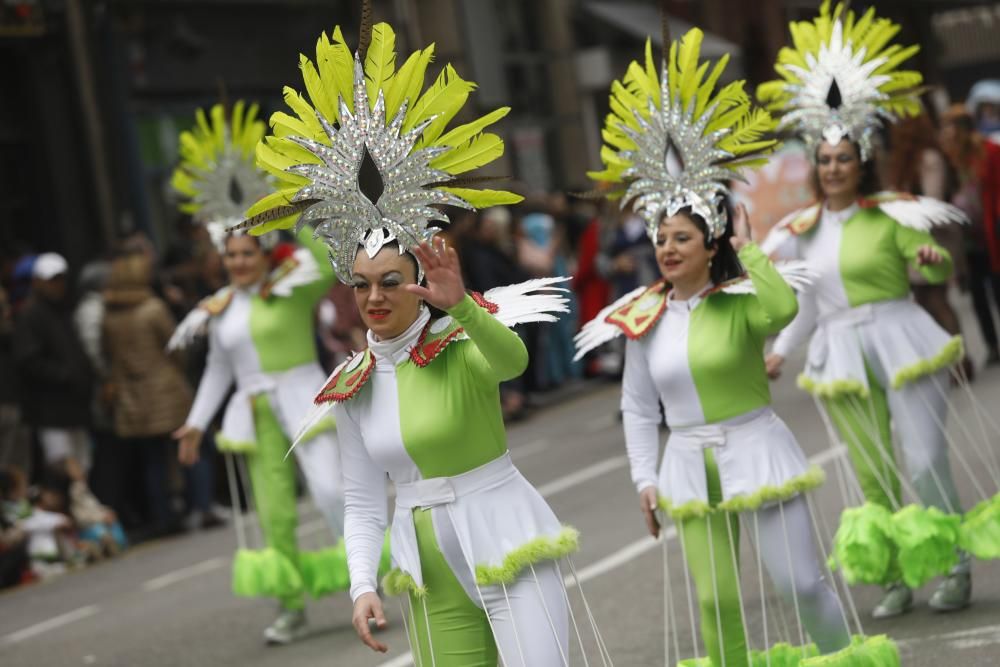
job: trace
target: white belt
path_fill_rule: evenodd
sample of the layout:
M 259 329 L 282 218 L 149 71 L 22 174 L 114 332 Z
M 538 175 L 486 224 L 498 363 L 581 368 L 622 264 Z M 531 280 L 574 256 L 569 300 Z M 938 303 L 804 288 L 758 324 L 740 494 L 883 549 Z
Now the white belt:
M 396 507 L 407 511 L 416 508 L 426 508 L 449 504 L 461 497 L 470 493 L 490 489 L 505 483 L 519 474 L 511 461 L 509 451 L 498 458 L 470 471 L 451 477 L 436 477 L 408 483 L 397 483 L 396 488 Z
M 758 420 L 769 418 L 774 414 L 769 405 L 719 423 L 677 427 L 670 427 L 669 447 L 682 450 L 698 450 L 710 447 L 721 447 L 726 445 L 728 433 L 741 428 Z

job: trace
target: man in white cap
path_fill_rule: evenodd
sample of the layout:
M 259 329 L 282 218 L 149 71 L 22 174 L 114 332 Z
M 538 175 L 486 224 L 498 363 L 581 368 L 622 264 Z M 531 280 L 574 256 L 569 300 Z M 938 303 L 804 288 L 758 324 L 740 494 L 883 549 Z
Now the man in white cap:
M 978 81 L 971 89 L 965 105 L 975 119 L 979 133 L 993 142 L 1000 144 L 1000 79 L 986 79 Z
M 67 299 L 67 261 L 58 253 L 43 253 L 36 258 L 32 271 L 32 286 L 29 301 L 16 320 L 13 344 L 13 356 L 18 372 L 22 406 L 27 421 L 35 428 L 43 451 L 46 464 L 53 466 L 73 457 L 87 472 L 91 461 L 89 432 L 90 404 L 93 380 L 91 367 L 72 322 L 72 312 Z

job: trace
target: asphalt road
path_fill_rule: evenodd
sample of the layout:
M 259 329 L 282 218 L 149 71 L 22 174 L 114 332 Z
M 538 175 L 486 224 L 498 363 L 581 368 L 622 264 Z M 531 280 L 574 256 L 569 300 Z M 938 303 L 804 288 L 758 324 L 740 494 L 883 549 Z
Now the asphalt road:
M 272 619 L 276 608 L 269 602 L 233 598 L 229 591 L 229 559 L 236 544 L 232 530 L 194 534 L 139 546 L 120 558 L 40 584 L 0 594 L 0 666 L 11 667 L 94 665 L 141 667 L 194 666 L 284 667 L 313 666 L 402 667 L 411 664 L 396 602 L 388 600 L 391 627 L 381 635 L 390 648 L 388 655 L 375 655 L 356 640 L 350 622 L 351 607 L 346 594 L 309 604 L 311 634 L 291 647 L 265 648 L 260 632 Z M 574 558 L 587 597 L 615 666 L 664 665 L 663 545 L 646 536 L 628 473 L 617 409 L 619 388 L 609 384 L 550 408 L 509 429 L 510 446 L 517 464 L 546 497 L 560 518 L 582 531 L 582 549 Z M 901 619 L 877 622 L 868 615 L 879 594 L 871 586 L 852 589 L 862 626 L 868 634 L 888 633 L 900 642 L 904 665 L 915 667 L 949 664 L 966 667 L 1000 664 L 1000 564 L 976 562 L 974 604 L 965 611 L 947 615 L 933 614 L 925 605 L 933 586 L 918 591 L 916 610 Z M 827 470 L 829 482 L 812 496 L 823 533 L 834 526 L 844 500 L 839 473 L 841 451 L 831 447 L 811 399 L 795 389 L 791 372 L 774 385 L 775 407 L 799 438 L 808 456 Z M 668 529 L 666 541 L 678 635 L 671 654 L 694 655 L 679 547 Z M 749 540 L 744 540 L 744 598 L 752 643 L 760 646 L 763 637 L 759 582 Z M 981 372 L 973 387 L 977 399 L 994 412 L 1000 403 L 1000 368 Z M 767 589 L 770 638 L 798 635 L 789 609 L 783 624 L 777 602 Z M 324 527 L 314 510 L 303 509 L 301 532 L 305 547 L 322 544 Z M 991 492 L 997 489 L 967 444 L 959 443 L 981 484 Z M 978 499 L 959 461 L 952 461 L 967 504 Z M 973 423 L 967 395 L 955 394 L 960 416 L 951 423 Z M 982 353 L 965 306 L 962 312 L 973 352 Z M 579 619 L 583 618 L 578 590 L 570 590 Z M 602 664 L 592 649 L 590 664 Z M 572 664 L 584 664 L 577 654 Z

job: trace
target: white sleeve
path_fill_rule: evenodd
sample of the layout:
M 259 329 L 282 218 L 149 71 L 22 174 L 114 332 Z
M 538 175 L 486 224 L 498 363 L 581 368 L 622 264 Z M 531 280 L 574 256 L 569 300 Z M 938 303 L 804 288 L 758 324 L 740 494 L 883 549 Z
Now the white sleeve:
M 818 308 L 814 290 L 816 285 L 812 285 L 796 294 L 799 302 L 799 310 L 795 318 L 777 337 L 772 348 L 772 352 L 786 358 L 810 337 L 816 326 L 818 315 Z
M 797 294 L 799 308 L 797 316 L 777 337 L 772 348 L 772 352 L 786 358 L 797 348 L 809 338 L 816 326 L 817 314 L 817 308 L 814 290 L 815 283 L 800 290 Z M 798 236 L 790 236 L 774 249 L 771 255 L 772 259 L 791 260 L 802 260 Z
M 216 330 L 213 325 L 210 330 L 208 351 L 206 364 L 193 405 L 187 419 L 186 424 L 205 431 L 227 395 L 234 380 L 234 373 L 229 358 L 223 350 L 217 336 Z
M 638 341 L 628 340 L 626 346 L 621 405 L 625 438 L 632 479 L 638 491 L 657 484 L 657 467 L 659 448 L 659 427 L 661 420 L 659 395 L 650 373 L 648 361 L 642 344 Z
M 378 569 L 385 531 L 388 521 L 386 483 L 386 473 L 370 457 L 364 445 L 359 426 L 342 404 L 334 407 L 339 441 L 343 476 L 345 505 L 344 516 L 344 533 L 348 565 L 351 583 L 350 594 L 353 602 L 362 594 L 377 591 Z

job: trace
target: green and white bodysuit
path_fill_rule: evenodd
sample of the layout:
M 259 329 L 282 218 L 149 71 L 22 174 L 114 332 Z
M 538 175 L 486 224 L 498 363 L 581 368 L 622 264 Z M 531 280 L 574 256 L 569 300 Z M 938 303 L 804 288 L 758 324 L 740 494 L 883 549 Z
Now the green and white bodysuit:
M 343 545 L 310 553 L 297 549 L 296 471 L 293 461 L 285 458 L 296 430 L 305 417 L 314 388 L 323 384 L 324 373 L 318 363 L 313 322 L 315 307 L 334 280 L 324 249 L 303 232 L 298 238 L 305 246 L 273 271 L 265 282 L 247 289 L 227 287 L 201 303 L 179 326 L 170 347 L 180 347 L 207 327 L 209 346 L 206 368 L 186 424 L 205 431 L 235 384 L 235 392 L 227 405 L 217 443 L 221 450 L 244 455 L 249 466 L 254 502 L 267 548 L 257 552 L 241 548 L 234 562 L 233 583 L 236 594 L 279 598 L 287 609 L 300 609 L 304 603 L 304 594 L 322 595 L 346 589 L 349 585 Z M 343 495 L 334 423 L 329 418 L 312 429 L 294 450 L 312 497 L 337 540 L 343 532 Z
M 682 661 L 684 665 L 725 665 L 733 667 L 783 660 L 784 654 L 801 657 L 801 647 L 765 646 L 767 657 L 749 649 L 740 590 L 739 563 L 740 514 L 744 514 L 760 557 L 778 591 L 798 607 L 801 623 L 817 646 L 806 649 L 810 654 L 823 653 L 823 664 L 851 665 L 863 655 L 895 656 L 895 649 L 883 638 L 850 638 L 844 610 L 824 576 L 824 570 L 813 541 L 815 533 L 804 492 L 822 483 L 823 472 L 810 466 L 791 432 L 773 411 L 762 355 L 765 339 L 789 323 L 798 311 L 793 289 L 755 244 L 748 244 L 738 255 L 750 278 L 716 286 L 710 284 L 689 300 L 676 300 L 663 282 L 636 292 L 609 306 L 577 337 L 580 355 L 610 337 L 614 328 L 628 337 L 621 407 L 632 478 L 638 492 L 655 486 L 662 510 L 674 519 L 697 594 L 702 641 L 709 660 Z M 658 467 L 661 405 L 671 433 Z M 802 282 L 799 270 L 788 268 L 787 275 L 798 284 Z M 880 659 L 871 664 L 891 664 Z
M 338 423 L 345 485 L 345 532 L 353 598 L 376 590 L 378 558 L 387 521 L 385 475 L 395 483 L 396 499 L 390 539 L 394 569 L 383 581 L 389 594 L 409 593 L 410 613 L 404 613 L 417 665 L 458 666 L 497 665 L 498 654 L 504 664 L 565 665 L 568 636 L 568 609 L 557 561 L 577 548 L 577 531 L 561 525 L 545 501 L 510 461 L 500 407 L 498 383 L 523 373 L 529 358 L 523 342 L 502 321 L 507 305 L 478 297 L 468 297 L 438 320 L 424 310 L 407 331 L 393 340 L 378 340 L 369 332 L 369 348 L 336 371 L 316 401 L 321 404 L 333 402 Z
M 835 549 L 850 580 L 883 584 L 901 580 L 915 588 L 937 574 L 946 574 L 958 558 L 955 554 L 961 508 L 949 464 L 944 426 L 947 416 L 948 369 L 963 356 L 962 338 L 949 336 L 920 306 L 910 300 L 907 268 L 913 265 L 931 284 L 945 282 L 952 270 L 951 257 L 927 232 L 899 222 L 919 215 L 932 218 L 937 202 L 886 193 L 836 212 L 819 205 L 794 213 L 777 225 L 763 246 L 778 256 L 805 260 L 818 277 L 801 299 L 801 314 L 777 339 L 772 351 L 786 357 L 811 335 L 805 367 L 798 385 L 815 397 L 848 449 L 865 501 L 864 509 L 845 511 Z M 891 544 L 894 555 L 873 567 L 871 559 L 852 559 L 852 535 L 903 534 L 916 530 L 932 538 L 918 544 Z M 909 479 L 910 496 L 923 505 L 898 512 L 904 504 L 899 472 L 892 445 L 893 424 L 898 435 Z M 936 265 L 915 266 L 919 247 L 931 245 L 944 259 Z M 893 512 L 896 529 L 875 530 L 873 526 L 886 524 Z

